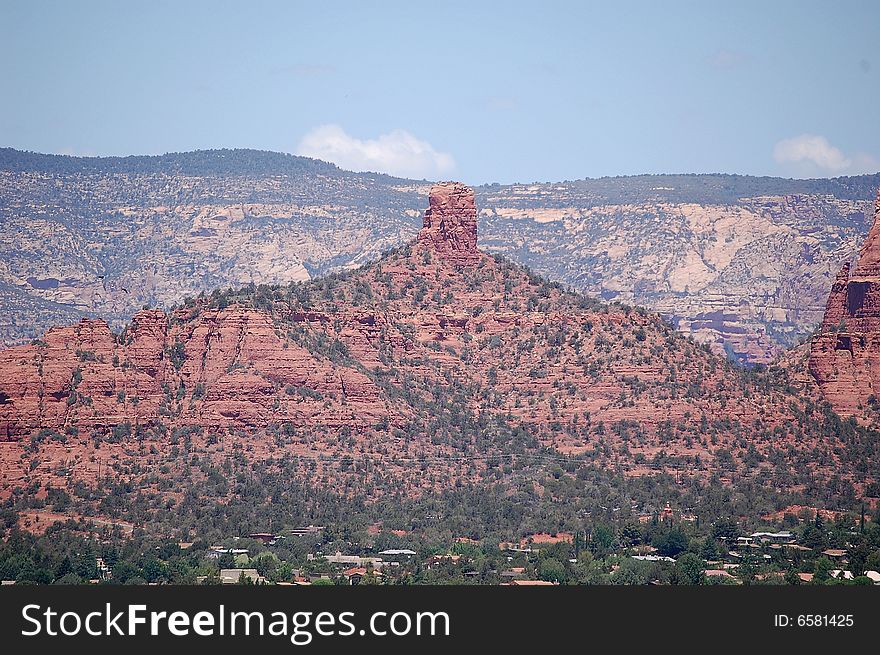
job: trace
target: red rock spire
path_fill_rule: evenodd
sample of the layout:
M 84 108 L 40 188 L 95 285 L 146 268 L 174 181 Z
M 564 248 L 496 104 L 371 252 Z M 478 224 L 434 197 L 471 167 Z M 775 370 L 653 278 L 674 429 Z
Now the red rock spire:
M 880 278 L 880 191 L 879 189 L 875 205 L 872 226 L 862 246 L 859 257 L 858 262 L 853 275 L 854 278 Z
M 809 370 L 827 399 L 838 413 L 845 414 L 859 414 L 871 403 L 871 398 L 880 395 L 880 192 L 878 192 L 873 224 L 864 242 L 851 277 L 849 263 L 844 265 L 833 282 L 820 331 L 813 338 L 810 345 Z
M 478 259 L 477 240 L 477 216 L 474 191 L 469 187 L 459 182 L 439 182 L 432 187 L 429 194 L 429 206 L 424 215 L 423 225 L 418 238 L 419 242 L 425 244 L 445 259 L 460 263 L 468 263 Z
M 847 298 L 847 293 L 850 274 L 850 263 L 846 262 L 838 273 L 832 285 L 827 302 L 822 325 L 822 329 L 824 330 L 837 328 L 842 320 L 846 318 L 848 305 Z

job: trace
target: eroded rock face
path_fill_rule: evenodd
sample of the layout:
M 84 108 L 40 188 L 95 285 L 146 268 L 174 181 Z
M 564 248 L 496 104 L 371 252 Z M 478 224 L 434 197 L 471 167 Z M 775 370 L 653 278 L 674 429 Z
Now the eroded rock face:
M 0 351 L 0 385 L 8 400 L 0 406 L 0 441 L 17 439 L 40 429 L 60 430 L 74 424 L 84 431 L 110 429 L 120 424 L 147 425 L 160 421 L 179 426 L 263 428 L 273 421 L 302 425 L 314 421 L 324 425 L 359 425 L 389 414 L 373 382 L 362 373 L 334 363 L 289 340 L 266 313 L 244 308 L 177 310 L 169 317 L 161 311 L 149 310 L 136 314 L 130 327 L 117 338 L 105 321 L 86 319 L 73 326 L 55 328 L 31 344 Z M 335 317 L 345 322 L 352 351 L 368 341 L 374 327 L 359 321 L 359 313 Z M 303 324 L 331 322 L 328 315 L 318 313 L 300 318 Z
M 880 387 L 880 192 L 878 192 L 872 227 L 862 247 L 851 276 L 849 263 L 844 264 L 831 288 L 821 329 L 811 343 L 809 369 L 823 393 L 837 412 L 844 414 L 859 414 L 875 398 Z
M 444 259 L 460 263 L 475 262 L 479 257 L 477 249 L 477 215 L 474 192 L 470 187 L 458 182 L 441 182 L 432 187 L 429 194 L 429 208 L 425 211 L 422 229 L 419 234 L 419 242 L 429 246 Z
M 810 425 L 796 433 L 798 418 L 805 414 L 805 394 L 783 385 L 752 386 L 737 367 L 679 336 L 658 315 L 589 299 L 476 249 L 476 216 L 473 193 L 462 184 L 444 183 L 433 188 L 419 241 L 354 272 L 306 284 L 218 290 L 171 312 L 141 311 L 124 331 L 115 335 L 106 322 L 90 319 L 73 326 L 53 329 L 31 344 L 0 351 L 0 499 L 35 481 L 56 486 L 95 481 L 98 460 L 113 457 L 112 474 L 159 491 L 154 471 L 175 480 L 189 480 L 190 452 L 216 468 L 231 459 L 348 493 L 357 488 L 376 499 L 392 488 L 411 494 L 479 481 L 487 457 L 550 448 L 559 453 L 589 457 L 593 465 L 635 476 L 652 475 L 667 466 L 731 480 L 736 457 L 745 472 L 764 477 L 767 471 L 752 466 L 753 447 L 765 458 L 788 444 L 802 450 L 805 460 L 837 476 L 843 466 L 832 444 Z M 831 306 L 844 313 L 851 281 L 842 273 Z M 765 438 L 742 440 L 760 424 Z M 840 318 L 829 310 L 829 328 Z

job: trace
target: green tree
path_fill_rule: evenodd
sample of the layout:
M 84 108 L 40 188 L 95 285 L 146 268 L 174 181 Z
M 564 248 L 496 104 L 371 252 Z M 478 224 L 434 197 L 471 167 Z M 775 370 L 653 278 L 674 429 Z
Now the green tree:
M 705 583 L 705 567 L 702 559 L 693 553 L 684 553 L 677 561 L 675 565 L 675 574 L 674 578 L 677 584 L 686 585 L 700 585 Z
M 751 585 L 755 583 L 756 579 L 756 566 L 752 556 L 745 556 L 741 562 L 737 570 L 737 574 L 743 585 Z
M 816 584 L 826 584 L 831 578 L 830 571 L 834 569 L 834 565 L 829 558 L 823 556 L 817 560 L 815 565 L 813 583 Z
M 670 557 L 675 557 L 686 550 L 688 546 L 688 538 L 678 526 L 668 532 L 660 536 L 655 542 L 655 546 L 661 554 Z
M 715 560 L 718 556 L 718 548 L 716 540 L 710 536 L 705 539 L 700 550 L 701 557 L 706 560 Z
M 565 567 L 557 558 L 547 558 L 542 560 L 539 566 L 539 576 L 542 580 L 563 583 L 567 580 L 567 575 Z
M 596 556 L 603 558 L 607 556 L 613 549 L 616 543 L 616 537 L 613 527 L 606 524 L 598 524 L 593 532 L 592 537 L 591 547 Z
M 645 585 L 650 583 L 650 567 L 643 562 L 629 558 L 625 558 L 621 562 L 618 568 L 611 577 L 612 584 L 617 585 Z

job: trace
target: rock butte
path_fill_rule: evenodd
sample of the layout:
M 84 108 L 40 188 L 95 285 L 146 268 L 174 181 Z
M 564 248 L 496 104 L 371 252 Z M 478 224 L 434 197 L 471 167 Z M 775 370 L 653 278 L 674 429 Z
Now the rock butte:
M 460 263 L 474 263 L 480 258 L 477 248 L 477 215 L 474 191 L 466 185 L 456 182 L 441 182 L 432 187 L 429 194 L 429 206 L 424 215 L 423 226 L 418 237 L 420 243 L 427 244 L 445 259 Z
M 396 415 L 372 380 L 360 371 L 327 362 L 299 345 L 287 343 L 268 314 L 248 308 L 231 307 L 223 309 L 177 309 L 169 315 L 159 310 L 143 310 L 135 314 L 127 331 L 118 339 L 103 320 L 85 319 L 73 326 L 53 328 L 32 344 L 0 351 L 0 388 L 10 399 L 0 407 L 0 439 L 16 439 L 40 429 L 60 429 L 70 424 L 106 430 L 126 421 L 135 425 L 161 419 L 168 407 L 168 389 L 204 389 L 203 395 L 177 417 L 176 423 L 214 428 L 231 425 L 257 429 L 274 420 L 304 425 L 314 422 L 327 426 L 363 428 L 384 416 Z M 436 253 L 444 264 L 453 268 L 477 263 L 483 255 L 477 250 L 476 206 L 473 190 L 459 182 L 442 182 L 432 187 L 417 245 Z M 314 326 L 343 321 L 347 347 L 365 364 L 378 364 L 373 344 L 392 321 L 372 312 L 350 310 L 332 316 L 322 312 L 298 312 L 285 317 L 295 324 Z M 314 391 L 322 397 L 345 397 L 344 406 L 289 397 L 281 389 L 290 386 Z M 440 317 L 438 327 L 456 323 L 457 317 Z M 78 408 L 77 399 L 87 399 L 87 408 Z M 182 354 L 175 363 L 174 351 Z
M 52 330 L 31 344 L 0 351 L 0 389 L 7 398 L 0 406 L 0 456 L 0 497 L 35 480 L 64 485 L 95 479 L 95 461 L 109 451 L 119 457 L 115 472 L 156 470 L 181 438 L 196 440 L 216 465 L 236 451 L 250 463 L 292 455 L 311 459 L 283 464 L 285 476 L 300 475 L 343 491 L 355 483 L 368 494 L 381 494 L 390 481 L 408 493 L 477 480 L 491 455 L 548 448 L 589 458 L 590 463 L 631 476 L 650 475 L 659 470 L 688 470 L 703 477 L 714 471 L 730 481 L 732 462 L 792 445 L 792 456 L 838 475 L 840 456 L 814 425 L 796 425 L 808 400 L 784 385 L 756 386 L 739 368 L 681 336 L 657 314 L 589 299 L 477 249 L 475 195 L 463 184 L 446 182 L 432 188 L 422 230 L 414 242 L 361 269 L 299 285 L 261 286 L 216 292 L 170 312 L 141 310 L 122 334 L 113 335 L 106 322 L 92 319 Z M 342 458 L 367 455 L 380 465 L 345 469 Z M 765 469 L 744 465 L 743 474 L 767 478 Z M 411 465 L 414 458 L 434 457 L 429 468 Z
M 822 323 L 810 346 L 809 370 L 826 398 L 839 414 L 858 414 L 875 398 L 880 387 L 880 191 L 878 191 L 872 226 L 862 246 L 854 270 L 848 262 L 843 265 L 832 285 Z

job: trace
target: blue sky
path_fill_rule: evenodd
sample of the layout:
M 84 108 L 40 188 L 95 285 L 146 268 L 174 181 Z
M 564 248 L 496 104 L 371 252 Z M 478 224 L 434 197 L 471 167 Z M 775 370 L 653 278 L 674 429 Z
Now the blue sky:
M 880 171 L 880 2 L 552 2 L 268 2 L 0 2 L 0 145 L 44 152 L 98 155 L 149 154 L 205 148 L 246 147 L 316 155 L 349 168 L 378 170 L 417 177 L 462 179 L 470 183 L 557 180 L 639 173 L 708 172 L 820 177 Z

